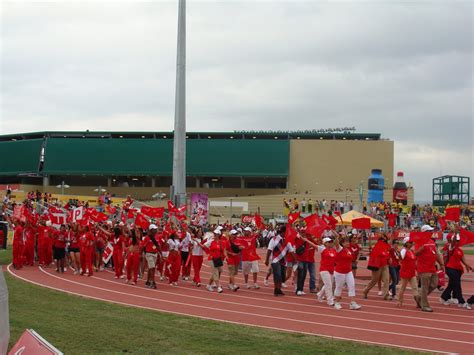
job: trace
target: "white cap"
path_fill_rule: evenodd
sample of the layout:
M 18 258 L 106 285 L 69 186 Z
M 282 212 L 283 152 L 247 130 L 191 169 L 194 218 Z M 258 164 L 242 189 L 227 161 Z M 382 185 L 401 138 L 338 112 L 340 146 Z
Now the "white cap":
M 352 234 L 354 235 L 358 233 L 357 229 L 352 229 Z
M 242 233 L 243 229 L 242 231 L 242 228 L 238 227 L 240 228 L 237 228 L 237 231 L 240 233 Z
M 215 228 L 219 230 L 225 229 L 224 228 L 224 227 L 220 225 Z
M 233 228 L 230 232 L 230 234 L 234 235 L 239 233 L 238 232 L 238 231 L 234 229 Z
M 220 229 L 216 228 L 214 231 L 214 234 L 221 235 L 222 234 Z
M 406 236 L 403 240 L 403 244 L 405 244 L 409 242 L 410 242 L 410 237 L 408 236 L 407 238 Z
M 159 228 L 154 224 L 150 224 L 148 228 L 148 230 L 156 230 Z
M 53 223 L 49 220 L 46 221 L 46 226 L 51 226 L 52 224 Z
M 328 242 L 332 242 L 332 239 L 327 237 L 322 239 L 323 243 L 323 244 Z
M 110 226 L 111 224 L 112 226 L 112 221 L 108 220 L 107 219 L 106 224 Z
M 435 229 L 429 225 L 423 225 L 421 228 L 421 232 L 433 231 Z
M 244 230 L 245 231 L 249 231 L 250 232 L 253 230 L 249 227 L 245 227 Z

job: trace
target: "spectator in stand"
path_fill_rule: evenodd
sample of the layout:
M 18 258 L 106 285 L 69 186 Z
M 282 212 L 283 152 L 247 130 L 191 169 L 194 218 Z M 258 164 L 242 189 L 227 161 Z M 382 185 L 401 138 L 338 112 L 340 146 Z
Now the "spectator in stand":
M 302 213 L 306 213 L 306 209 L 307 203 L 305 198 L 303 198 L 301 202 L 301 209 Z
M 311 214 L 313 213 L 313 202 L 311 198 L 310 197 L 307 204 L 308 206 L 308 213 Z
M 471 309 L 471 307 L 464 299 L 462 294 L 461 277 L 464 272 L 463 264 L 465 266 L 468 272 L 472 271 L 472 267 L 466 262 L 463 251 L 459 245 L 460 237 L 457 233 L 452 235 L 449 245 L 447 246 L 446 269 L 446 273 L 449 278 L 449 282 L 448 285 L 442 294 L 440 300 L 443 305 L 451 305 L 451 292 L 457 301 L 459 306 L 467 309 Z

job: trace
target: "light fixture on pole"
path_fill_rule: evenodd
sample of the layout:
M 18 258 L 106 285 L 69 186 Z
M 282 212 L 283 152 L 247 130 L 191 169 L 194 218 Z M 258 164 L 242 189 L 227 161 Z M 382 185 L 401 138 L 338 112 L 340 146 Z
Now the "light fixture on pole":
M 70 186 L 64 183 L 66 182 L 62 181 L 61 184 L 56 186 L 56 188 L 60 188 L 61 190 L 61 194 L 64 195 L 64 189 L 66 189 L 70 188 Z

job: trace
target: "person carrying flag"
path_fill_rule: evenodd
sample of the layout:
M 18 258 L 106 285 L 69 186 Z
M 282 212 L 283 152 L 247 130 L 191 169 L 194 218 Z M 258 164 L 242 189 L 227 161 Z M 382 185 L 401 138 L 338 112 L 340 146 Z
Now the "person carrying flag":
M 140 245 L 141 249 L 145 251 L 145 257 L 148 265 L 148 269 L 147 280 L 145 286 L 156 290 L 155 271 L 157 259 L 161 251 L 160 246 L 158 242 L 155 237 L 159 228 L 154 224 L 150 224 L 148 228 L 148 234 L 143 239 Z
M 398 296 L 398 302 L 397 306 L 400 307 L 403 305 L 404 297 L 404 293 L 407 285 L 409 284 L 413 293 L 413 296 L 418 308 L 421 308 L 420 303 L 420 297 L 418 292 L 418 288 L 416 276 L 416 257 L 412 249 L 413 243 L 410 239 L 410 237 L 406 237 L 402 240 L 404 245 L 400 252 L 400 274 L 401 284 Z

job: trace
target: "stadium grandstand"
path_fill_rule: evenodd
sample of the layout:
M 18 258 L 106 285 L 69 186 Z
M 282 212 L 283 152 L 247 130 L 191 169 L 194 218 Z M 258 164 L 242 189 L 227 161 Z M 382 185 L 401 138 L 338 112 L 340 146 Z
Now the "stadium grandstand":
M 354 128 L 286 132 L 276 131 L 192 132 L 187 132 L 186 156 L 187 192 L 207 192 L 210 198 L 233 198 L 276 195 L 286 194 L 293 195 L 309 195 L 316 199 L 359 200 L 359 192 L 361 185 L 366 192 L 368 176 L 374 168 L 382 169 L 387 189 L 385 194 L 390 201 L 394 175 L 394 141 L 383 139 L 379 133 L 356 133 Z M 150 200 L 159 192 L 168 194 L 172 179 L 173 132 L 50 132 L 0 135 L 0 184 L 20 184 L 22 190 L 38 189 L 44 192 L 59 194 L 58 185 L 66 183 L 69 187 L 67 194 L 94 195 L 93 191 L 101 187 L 116 196 L 131 195 L 142 200 Z M 408 197 L 413 202 L 413 190 Z

